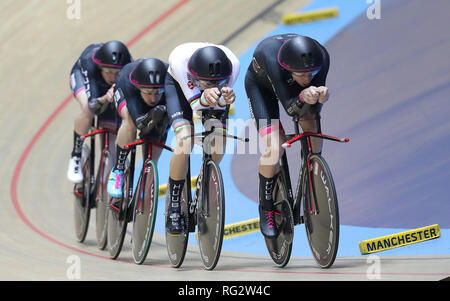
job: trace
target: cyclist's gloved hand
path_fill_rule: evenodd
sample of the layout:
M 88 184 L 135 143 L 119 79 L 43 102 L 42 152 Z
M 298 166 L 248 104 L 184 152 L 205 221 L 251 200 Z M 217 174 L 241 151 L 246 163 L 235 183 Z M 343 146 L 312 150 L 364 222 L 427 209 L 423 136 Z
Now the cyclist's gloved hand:
M 288 108 L 286 110 L 291 117 L 296 116 L 301 116 L 305 113 L 307 108 L 316 104 L 320 98 L 322 91 L 316 87 L 312 86 L 302 90 L 299 94 L 298 99 L 292 101 Z M 306 103 L 309 106 L 305 106 Z M 325 93 L 325 91 L 322 92 Z
M 221 93 L 218 88 L 214 87 L 215 88 L 209 88 L 204 90 L 201 96 L 201 98 L 200 100 L 204 107 L 205 106 L 209 106 L 212 108 L 214 108 L 217 104 L 221 95 Z
M 286 110 L 287 114 L 292 117 L 301 115 L 302 109 L 305 104 L 304 102 L 299 99 L 293 100 Z
M 152 120 L 154 124 L 158 124 L 164 117 L 167 111 L 165 105 L 156 105 L 150 112 L 151 120 Z
M 328 100 L 329 96 L 329 92 L 328 88 L 324 86 L 321 86 L 317 88 L 317 91 L 319 94 L 318 102 L 322 104 L 326 102 Z
M 169 117 L 167 113 L 165 105 L 158 105 L 146 114 L 149 117 L 143 119 L 146 123 L 144 127 L 140 129 L 140 136 L 141 138 L 149 136 L 153 136 L 154 138 L 159 137 L 156 139 L 160 139 L 165 132 L 168 127 L 169 121 Z
M 320 94 L 320 90 L 318 88 L 314 86 L 311 86 L 305 89 L 300 92 L 299 97 L 300 101 L 304 102 L 308 104 L 312 105 L 316 104 L 319 99 Z
M 221 90 L 221 94 L 223 98 L 224 102 L 225 100 L 225 105 L 227 104 L 231 104 L 235 101 L 236 97 L 235 93 L 233 89 L 229 87 L 222 87 Z M 220 98 L 219 100 L 219 106 L 220 104 Z
M 145 114 L 136 118 L 136 126 L 139 130 L 147 132 L 161 124 L 163 120 L 165 120 L 167 116 L 166 106 L 164 105 L 157 105 L 148 112 Z
M 140 130 L 144 129 L 147 126 L 151 119 L 151 116 L 150 112 L 147 112 L 147 113 L 136 118 L 136 127 Z
M 107 101 L 102 103 L 101 98 L 97 98 L 88 102 L 88 105 L 92 112 L 93 112 L 96 114 L 101 114 L 107 110 L 111 103 Z

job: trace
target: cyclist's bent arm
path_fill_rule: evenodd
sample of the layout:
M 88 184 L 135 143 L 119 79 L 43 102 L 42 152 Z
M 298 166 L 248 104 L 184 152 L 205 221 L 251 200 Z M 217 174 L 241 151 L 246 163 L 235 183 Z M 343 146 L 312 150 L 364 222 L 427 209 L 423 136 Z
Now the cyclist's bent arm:
M 119 129 L 116 141 L 116 143 L 120 148 L 124 148 L 126 144 L 132 143 L 134 140 L 136 136 L 136 128 L 134 124 L 133 120 L 127 109 L 126 105 L 125 105 L 121 107 L 120 115 L 122 118 L 122 123 Z

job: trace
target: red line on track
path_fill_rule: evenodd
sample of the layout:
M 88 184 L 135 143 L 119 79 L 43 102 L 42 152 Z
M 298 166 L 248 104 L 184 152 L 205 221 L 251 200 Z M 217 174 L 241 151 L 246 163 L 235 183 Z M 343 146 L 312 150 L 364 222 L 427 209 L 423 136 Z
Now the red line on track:
M 82 254 L 93 256 L 99 258 L 111 260 L 110 257 L 104 256 L 86 251 L 63 243 L 51 237 L 40 230 L 26 217 L 20 206 L 17 191 L 18 181 L 25 162 L 34 146 L 45 131 L 57 116 L 67 105 L 71 100 L 74 95 L 70 94 L 64 100 L 47 119 L 32 138 L 21 155 L 15 167 L 10 187 L 10 194 L 13 205 L 18 215 L 27 226 L 42 237 L 58 245 Z M 366 275 L 366 273 L 358 272 L 335 272 L 331 271 L 323 272 L 305 272 L 282 270 L 256 270 L 234 269 L 224 269 L 223 272 L 236 272 L 259 273 L 271 273 L 302 274 L 306 275 L 323 274 L 348 275 Z M 167 11 L 150 24 L 129 41 L 125 44 L 129 47 L 133 45 L 147 33 L 185 4 L 191 0 L 181 0 Z M 403 275 L 408 276 L 413 275 L 420 276 L 449 275 L 445 273 L 382 273 L 382 275 Z M 144 264 L 150 267 L 173 268 L 167 265 Z M 125 263 L 132 263 L 134 262 L 123 260 L 116 260 L 114 261 Z M 195 268 L 192 270 L 204 270 Z M 179 270 L 186 270 L 182 268 Z
M 41 136 L 56 117 L 67 105 L 71 100 L 74 95 L 70 94 L 64 100 L 47 119 L 32 138 L 21 155 L 15 167 L 10 187 L 10 194 L 13 205 L 18 215 L 27 226 L 42 237 L 56 244 L 74 251 L 93 256 L 106 259 L 111 259 L 108 257 L 88 252 L 63 243 L 51 237 L 40 230 L 27 218 L 20 206 L 17 191 L 18 182 L 25 162 L 34 146 Z M 129 47 L 136 43 L 141 38 L 185 4 L 191 0 L 181 0 L 168 10 L 161 15 L 129 41 L 125 44 Z M 120 262 L 126 262 L 125 260 Z
M 134 44 L 146 34 L 160 23 L 186 3 L 190 1 L 191 0 L 182 0 L 176 4 L 167 11 L 160 16 L 153 22 L 150 24 L 139 33 L 132 39 L 127 43 L 128 48 Z

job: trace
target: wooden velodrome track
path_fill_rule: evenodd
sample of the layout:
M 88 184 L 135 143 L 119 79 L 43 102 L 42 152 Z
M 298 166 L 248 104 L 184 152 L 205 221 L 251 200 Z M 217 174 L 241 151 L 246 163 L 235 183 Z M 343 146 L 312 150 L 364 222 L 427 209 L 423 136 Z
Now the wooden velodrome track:
M 109 260 L 107 253 L 97 250 L 94 231 L 90 230 L 85 244 L 76 243 L 73 232 L 71 184 L 66 180 L 66 169 L 72 143 L 73 119 L 79 107 L 69 95 L 69 72 L 76 58 L 89 43 L 116 39 L 127 42 L 134 58 L 153 56 L 166 60 L 170 50 L 182 42 L 199 41 L 223 42 L 239 55 L 277 25 L 282 14 L 298 10 L 309 1 L 248 0 L 244 1 L 192 0 L 143 1 L 139 0 L 120 1 L 116 0 L 81 1 L 80 19 L 70 19 L 67 15 L 68 4 L 64 1 L 36 0 L 19 3 L 13 0 L 3 0 L 0 5 L 1 37 L 0 55 L 0 99 L 1 103 L 0 120 L 2 131 L 0 138 L 0 152 L 2 167 L 0 226 L 0 280 L 66 280 L 71 256 L 75 255 L 80 258 L 81 280 L 367 280 L 366 273 L 368 266 L 365 257 L 339 258 L 333 269 L 325 271 L 318 269 L 311 258 L 293 258 L 286 269 L 275 268 L 268 256 L 223 252 L 217 268 L 211 272 L 203 271 L 196 248 L 190 248 L 182 269 L 172 269 L 168 263 L 164 236 L 155 232 L 152 248 L 145 264 L 138 266 L 133 263 L 128 237 L 119 261 Z M 383 280 L 434 280 L 443 278 L 442 262 L 425 257 L 384 258 L 390 264 L 383 266 Z M 266 10 L 267 14 L 247 24 Z

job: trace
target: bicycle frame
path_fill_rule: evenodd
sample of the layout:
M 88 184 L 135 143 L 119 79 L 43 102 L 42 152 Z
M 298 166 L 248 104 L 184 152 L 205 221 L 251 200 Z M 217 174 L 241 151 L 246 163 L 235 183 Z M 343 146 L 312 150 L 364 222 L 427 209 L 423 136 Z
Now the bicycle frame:
M 95 115 L 92 121 L 92 126 L 95 130 L 91 132 L 81 136 L 81 138 L 83 141 L 89 137 L 91 137 L 90 154 L 91 154 L 90 161 L 90 180 L 91 188 L 93 184 L 95 188 L 91 193 L 95 193 L 96 191 L 97 185 L 95 185 L 95 139 L 95 135 L 102 134 L 106 135 L 102 141 L 106 144 L 102 146 L 102 156 L 105 150 L 109 148 L 109 134 L 113 134 L 117 135 L 117 130 L 114 130 L 107 127 L 101 127 L 101 123 L 103 119 L 98 116 L 100 115 Z M 108 102 L 106 102 L 102 107 L 101 111 L 104 112 L 109 106 L 115 110 L 115 106 Z M 117 117 L 115 121 L 116 128 L 118 128 L 118 123 Z
M 102 150 L 102 155 L 108 148 L 109 150 L 109 134 L 112 134 L 117 135 L 117 131 L 107 128 L 102 128 L 81 136 L 81 139 L 84 140 L 88 138 L 89 137 L 94 137 L 95 135 L 102 134 L 104 135 L 102 141 L 104 144 Z M 95 153 L 95 139 L 91 139 L 91 149 L 92 147 L 91 153 Z
M 183 137 L 180 139 L 194 138 L 194 142 L 203 147 L 203 151 L 202 164 L 199 177 L 199 187 L 197 187 L 195 195 L 193 201 L 191 197 L 188 198 L 191 202 L 190 208 L 195 207 L 197 202 L 198 196 L 198 190 L 200 189 L 202 193 L 201 197 L 205 200 L 205 190 L 200 188 L 205 186 L 206 180 L 210 177 L 207 174 L 207 164 L 209 160 L 213 160 L 211 152 L 211 142 L 213 136 L 230 138 L 247 142 L 250 140 L 247 138 L 241 138 L 230 134 L 217 131 L 215 127 L 211 125 L 211 129 L 203 132 L 194 134 L 189 136 Z M 202 116 L 202 124 L 205 124 L 208 120 L 213 119 L 226 119 L 228 114 L 226 110 L 211 110 L 204 110 Z M 205 208 L 201 208 L 201 214 L 206 217 L 209 215 L 209 208 L 207 207 Z M 208 202 L 202 202 L 203 206 L 209 206 Z M 188 174 L 190 178 L 190 165 L 189 163 Z M 222 116 L 216 116 L 215 113 L 220 115 L 225 114 Z M 190 213 L 193 213 L 191 209 L 190 209 Z M 207 138 L 210 141 L 206 141 Z
M 167 146 L 163 143 L 159 141 L 149 137 L 140 139 L 133 142 L 125 145 L 125 149 L 131 149 L 130 167 L 130 171 L 129 178 L 131 184 L 134 180 L 134 171 L 136 146 L 145 144 L 144 155 L 146 152 L 146 156 L 144 162 L 149 159 L 152 160 L 152 145 L 154 145 L 172 152 L 174 151 L 172 148 Z M 129 187 L 128 196 L 127 200 L 132 200 L 133 194 L 133 186 L 132 183 Z M 136 214 L 142 213 L 143 209 L 141 205 L 141 200 L 139 197 L 139 202 L 137 206 L 137 210 Z M 144 169 L 142 169 L 140 175 L 141 177 L 144 172 Z
M 207 139 L 211 140 L 214 136 L 231 138 L 243 141 L 248 143 L 249 138 L 241 138 L 227 133 L 223 133 L 223 131 L 218 132 L 214 126 L 211 126 L 211 129 L 203 132 L 191 134 L 181 138 L 182 141 L 189 138 L 193 138 L 195 143 L 201 146 L 203 150 L 202 164 L 194 197 L 192 199 L 190 185 L 188 185 L 188 203 L 189 209 L 188 211 L 191 216 L 194 215 L 199 195 L 199 190 L 201 190 L 201 198 L 205 200 L 205 192 L 202 188 L 205 184 L 206 179 L 208 179 L 208 175 L 206 175 L 206 167 L 209 160 L 213 160 L 211 152 L 211 142 L 205 140 Z M 211 119 L 220 119 L 225 120 L 228 116 L 229 104 L 227 110 L 219 110 L 207 109 L 202 111 L 202 124 L 204 124 Z M 201 208 L 201 212 L 203 216 L 207 217 L 209 212 L 209 207 Z M 186 181 L 190 181 L 191 174 L 190 167 L 190 160 L 189 158 L 187 177 Z M 196 227 L 191 225 L 189 229 L 190 232 L 194 232 Z M 219 116 L 215 115 L 219 113 Z M 204 202 L 202 203 L 205 207 Z
M 106 150 L 109 149 L 109 134 L 112 134 L 117 135 L 117 131 L 107 128 L 100 128 L 102 129 L 95 130 L 91 132 L 81 136 L 81 139 L 84 140 L 89 137 L 93 138 L 91 140 L 91 163 L 90 161 L 91 167 L 91 171 L 94 171 L 95 159 L 95 141 L 94 136 L 97 135 L 101 134 L 103 135 L 102 144 L 102 157 Z M 94 172 L 92 172 L 90 182 L 91 180 L 91 185 L 95 185 Z M 101 161 L 100 164 L 104 163 L 105 162 Z M 100 170 L 102 166 L 101 165 L 99 171 Z
M 287 135 L 290 139 L 281 145 L 286 149 L 291 147 L 294 142 L 301 141 L 302 143 L 301 147 L 302 151 L 302 166 L 298 183 L 302 184 L 303 180 L 301 177 L 303 169 L 307 168 L 309 189 L 310 193 L 311 209 L 311 214 L 316 216 L 319 212 L 316 199 L 312 192 L 313 191 L 312 187 L 310 158 L 313 152 L 312 151 L 311 137 L 315 137 L 328 140 L 340 142 L 350 142 L 349 138 L 340 138 L 320 133 L 320 127 L 318 133 L 312 132 L 306 132 L 300 133 L 299 126 L 299 117 L 293 117 L 295 135 Z M 289 170 L 286 153 L 284 151 L 281 161 L 281 168 L 285 173 L 285 177 L 288 188 L 288 195 L 289 201 L 293 208 L 299 208 L 300 204 L 295 203 L 302 198 L 300 198 L 302 192 L 301 189 L 297 189 L 295 200 L 293 197 L 292 187 L 289 174 Z M 302 217 L 298 218 L 296 213 L 293 220 L 295 225 L 303 223 Z M 301 187 L 298 184 L 297 187 Z
M 212 156 L 210 147 L 210 143 L 205 143 L 205 139 L 210 138 L 211 134 L 215 135 L 215 129 L 213 126 L 210 130 L 185 137 L 183 137 L 180 139 L 194 138 L 194 142 L 203 147 L 203 152 L 202 163 L 198 179 L 198 183 L 194 197 L 192 198 L 190 189 L 188 189 L 188 211 L 190 215 L 193 215 L 198 201 L 199 193 L 201 190 L 201 198 L 204 199 L 205 197 L 205 190 L 201 188 L 203 188 L 205 184 L 205 181 L 208 177 L 206 169 L 206 163 L 210 160 L 212 160 Z M 187 179 L 188 183 L 188 188 L 190 188 L 190 176 L 191 178 L 190 169 L 190 160 L 189 158 L 188 169 L 188 175 Z M 201 208 L 201 214 L 206 217 L 208 216 L 209 208 Z M 192 224 L 189 230 L 191 232 L 195 232 L 195 227 L 191 227 L 193 226 Z M 205 152 L 204 146 L 207 145 L 207 149 Z M 205 206 L 204 201 L 201 205 Z M 205 121 L 206 119 L 202 120 Z M 205 205 L 208 206 L 208 204 Z
M 206 143 L 207 150 L 203 149 L 203 155 L 202 162 L 200 179 L 201 179 L 200 185 L 201 187 L 201 197 L 203 201 L 206 197 L 206 194 L 205 189 L 202 189 L 206 183 L 206 179 L 209 179 L 209 175 L 207 172 L 207 162 L 210 160 L 214 160 L 212 159 L 211 148 L 211 143 L 209 142 L 210 143 Z M 200 213 L 202 216 L 207 217 L 209 216 L 209 202 L 201 202 L 202 206 Z M 208 137 L 212 141 L 212 137 L 209 135 L 216 131 L 214 127 L 212 127 L 210 131 L 203 132 L 204 136 L 203 138 L 202 136 L 202 144 L 204 147 L 205 143 L 205 141 Z M 195 197 L 195 199 L 194 204 L 195 202 L 196 204 L 197 200 Z M 196 197 L 199 195 L 196 192 Z

